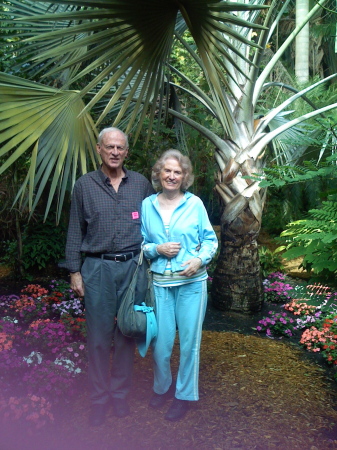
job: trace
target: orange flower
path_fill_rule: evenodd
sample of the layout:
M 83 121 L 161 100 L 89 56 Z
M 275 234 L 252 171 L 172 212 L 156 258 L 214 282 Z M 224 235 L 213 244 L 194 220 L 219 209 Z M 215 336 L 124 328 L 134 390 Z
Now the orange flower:
M 1 332 L 0 335 L 0 351 L 6 350 L 10 350 L 12 348 L 13 342 L 13 336 L 9 336 L 5 333 Z

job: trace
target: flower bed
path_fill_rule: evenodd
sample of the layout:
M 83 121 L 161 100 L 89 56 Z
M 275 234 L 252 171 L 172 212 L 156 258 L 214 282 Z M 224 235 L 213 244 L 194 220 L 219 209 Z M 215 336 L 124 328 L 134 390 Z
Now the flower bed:
M 41 286 L 32 284 L 25 287 L 19 296 L 11 295 L 0 297 L 0 314 L 2 318 L 0 322 L 0 381 L 2 388 L 0 395 L 0 423 L 12 422 L 16 420 L 29 426 L 29 430 L 39 429 L 54 420 L 53 408 L 60 400 L 65 401 L 75 395 L 79 386 L 78 379 L 85 374 L 87 367 L 87 360 L 85 338 L 86 334 L 84 308 L 82 301 L 75 296 L 68 283 L 61 281 L 53 280 L 48 289 Z
M 2 387 L 0 397 L 0 423 L 20 421 L 20 425 L 25 424 L 31 432 L 53 422 L 58 401 L 66 402 L 74 396 L 81 385 L 79 379 L 85 375 L 87 369 L 85 317 L 83 303 L 75 296 L 66 282 L 53 280 L 48 289 L 35 285 L 26 286 L 19 295 L 0 296 L 0 382 Z M 280 338 L 287 337 L 297 341 L 305 349 L 313 354 L 321 354 L 329 365 L 337 366 L 337 293 L 325 286 L 317 285 L 292 285 L 282 273 L 272 274 L 264 281 L 266 299 L 266 304 L 271 305 L 268 316 L 262 319 L 255 329 L 271 338 Z
M 318 352 L 325 358 L 328 364 L 337 365 L 337 292 L 334 292 L 330 287 L 319 284 L 314 284 L 291 286 L 291 284 L 285 282 L 286 278 L 283 274 L 278 272 L 269 275 L 264 283 L 265 302 L 277 304 L 285 302 L 282 306 L 286 312 L 277 313 L 270 311 L 268 316 L 259 321 L 255 331 L 266 333 L 267 337 L 274 338 L 291 337 L 295 335 L 299 335 L 299 343 L 308 351 L 317 353 Z

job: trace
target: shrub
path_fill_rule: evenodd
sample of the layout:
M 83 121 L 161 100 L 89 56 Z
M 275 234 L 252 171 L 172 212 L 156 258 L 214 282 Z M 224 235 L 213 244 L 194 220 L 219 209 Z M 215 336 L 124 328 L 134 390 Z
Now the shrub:
M 263 246 L 260 247 L 259 248 L 259 256 L 262 274 L 263 277 L 266 277 L 269 273 L 274 272 L 280 271 L 284 269 L 282 262 L 282 258 L 279 252 L 269 250 L 267 247 Z

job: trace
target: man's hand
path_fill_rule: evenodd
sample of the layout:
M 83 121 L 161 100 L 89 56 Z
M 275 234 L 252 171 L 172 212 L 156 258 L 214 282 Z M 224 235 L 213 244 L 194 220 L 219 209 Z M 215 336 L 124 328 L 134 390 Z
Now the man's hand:
M 179 252 L 181 248 L 181 244 L 178 242 L 170 242 L 166 243 L 157 245 L 156 250 L 157 248 L 157 252 L 169 258 L 171 258 L 177 255 Z
M 200 258 L 196 257 L 186 261 L 181 265 L 184 266 L 188 266 L 181 272 L 179 272 L 179 275 L 185 276 L 189 277 L 195 274 L 200 267 L 201 267 L 202 263 Z
M 79 297 L 83 297 L 84 295 L 84 286 L 82 277 L 80 272 L 70 273 L 70 287 Z

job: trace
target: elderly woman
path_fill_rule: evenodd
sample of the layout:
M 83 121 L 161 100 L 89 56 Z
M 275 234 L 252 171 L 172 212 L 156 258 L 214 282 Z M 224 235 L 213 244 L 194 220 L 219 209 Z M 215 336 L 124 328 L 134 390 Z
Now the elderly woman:
M 202 201 L 198 197 L 186 191 L 193 182 L 192 167 L 189 158 L 181 154 L 178 150 L 170 149 L 165 152 L 152 168 L 152 184 L 159 192 L 145 199 L 142 205 L 142 232 L 144 239 L 144 254 L 151 262 L 156 300 L 156 312 L 158 327 L 158 334 L 153 347 L 154 369 L 154 393 L 149 403 L 149 407 L 160 408 L 175 393 L 173 401 L 164 419 L 175 421 L 181 419 L 187 412 L 191 401 L 198 400 L 199 357 L 203 322 L 207 305 L 206 266 L 211 260 L 217 249 L 217 239 Z M 172 382 L 170 361 L 177 329 L 179 333 L 180 351 L 180 361 L 176 384 Z

